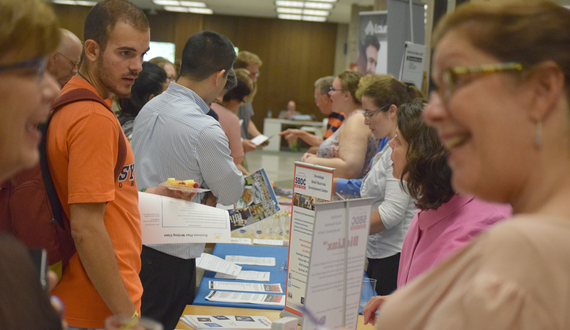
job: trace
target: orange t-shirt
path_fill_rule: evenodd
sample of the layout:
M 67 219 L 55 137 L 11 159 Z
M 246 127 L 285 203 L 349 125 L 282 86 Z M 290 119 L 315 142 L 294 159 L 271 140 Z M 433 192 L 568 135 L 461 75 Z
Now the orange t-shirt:
M 104 217 L 104 222 L 115 251 L 115 256 L 123 282 L 136 308 L 140 311 L 140 302 L 143 290 L 139 277 L 141 266 L 140 255 L 142 248 L 138 194 L 134 173 L 134 156 L 128 142 L 126 160 L 119 178 L 114 178 L 114 169 L 117 161 L 119 134 L 124 134 L 116 117 L 105 106 L 93 101 L 81 101 L 64 106 L 54 116 L 48 128 L 47 150 L 49 165 L 54 183 L 65 212 L 68 217 L 70 213 L 69 204 L 78 203 L 96 203 L 107 202 Z M 76 252 L 64 270 L 62 278 L 52 293 L 60 298 L 65 304 L 65 318 L 70 326 L 85 328 L 104 328 L 104 319 L 112 314 L 89 279 Z M 74 77 L 64 86 L 62 94 L 78 88 L 85 88 L 97 93 L 94 87 L 83 79 Z

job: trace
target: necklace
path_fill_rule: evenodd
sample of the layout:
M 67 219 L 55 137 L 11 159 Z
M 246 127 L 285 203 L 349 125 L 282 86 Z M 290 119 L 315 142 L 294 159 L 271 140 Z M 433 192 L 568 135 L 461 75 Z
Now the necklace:
M 79 76 L 83 78 L 85 80 L 91 85 L 93 86 L 93 84 L 83 75 L 79 72 L 77 72 Z

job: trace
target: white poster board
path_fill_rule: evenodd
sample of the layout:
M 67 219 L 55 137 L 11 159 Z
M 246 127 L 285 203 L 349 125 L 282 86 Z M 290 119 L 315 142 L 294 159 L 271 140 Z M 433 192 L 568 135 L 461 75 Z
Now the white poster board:
M 323 326 L 329 329 L 344 327 L 356 330 L 364 269 L 367 242 L 370 225 L 370 211 L 374 198 L 367 198 L 318 204 L 316 208 L 311 255 L 319 257 L 310 259 L 308 279 L 306 289 L 305 309 L 313 314 L 315 318 L 303 317 L 302 330 L 315 330 Z M 316 319 L 321 324 L 316 324 Z
M 410 42 L 406 42 L 404 52 L 402 59 L 402 63 L 399 78 L 400 81 L 413 84 L 420 90 L 422 89 L 423 80 L 424 76 L 424 71 L 426 55 L 426 46 L 424 45 L 415 44 Z
M 294 181 L 291 225 L 290 230 L 289 253 L 287 272 L 287 281 L 285 311 L 301 317 L 302 313 L 299 308 L 304 305 L 306 286 L 313 234 L 314 213 L 317 202 L 330 201 L 332 198 L 333 168 L 318 166 L 300 162 L 295 162 Z

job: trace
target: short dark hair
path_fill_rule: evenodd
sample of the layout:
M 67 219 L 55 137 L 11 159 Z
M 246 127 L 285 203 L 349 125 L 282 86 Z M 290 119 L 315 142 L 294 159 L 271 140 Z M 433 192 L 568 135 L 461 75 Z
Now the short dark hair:
M 180 76 L 185 76 L 196 81 L 203 81 L 218 71 L 225 70 L 227 75 L 236 57 L 234 46 L 228 38 L 221 34 L 211 31 L 201 31 L 191 36 L 187 41 L 184 47 L 182 55 L 182 61 L 180 71 Z
M 158 95 L 162 92 L 167 76 L 165 70 L 155 64 L 147 62 L 142 63 L 143 70 L 140 73 L 131 89 L 131 98 L 121 98 L 118 102 L 121 109 L 120 116 L 129 116 L 136 117 L 142 108 L 148 101 L 150 95 Z
M 424 122 L 421 116 L 426 101 L 418 98 L 408 103 L 403 104 L 397 109 L 398 125 L 402 138 L 408 143 L 408 147 L 406 159 L 407 163 L 402 174 L 401 181 L 404 185 L 403 176 L 408 172 L 406 187 L 409 193 L 416 201 L 416 206 L 421 209 L 436 209 L 441 205 L 449 201 L 455 194 L 451 185 L 451 170 L 446 160 L 448 153 L 439 140 L 435 129 Z
M 85 41 L 90 39 L 96 41 L 103 51 L 105 50 L 108 40 L 109 35 L 113 29 L 117 22 L 121 22 L 126 23 L 141 31 L 147 31 L 150 26 L 148 21 L 143 11 L 129 2 L 124 0 L 106 0 L 95 5 L 89 12 L 85 21 L 84 30 L 84 39 Z
M 366 51 L 366 48 L 371 45 L 371 46 L 375 47 L 379 52 L 380 48 L 380 44 L 377 37 L 368 35 L 370 36 L 368 36 L 365 37 L 362 44 L 363 44 L 363 50 Z

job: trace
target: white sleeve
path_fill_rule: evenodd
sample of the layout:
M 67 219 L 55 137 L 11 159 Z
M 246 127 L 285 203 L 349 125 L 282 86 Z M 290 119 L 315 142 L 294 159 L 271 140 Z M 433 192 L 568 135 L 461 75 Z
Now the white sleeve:
M 393 173 L 392 162 L 389 155 L 390 153 L 384 153 L 388 156 L 383 155 L 380 161 L 384 165 L 386 173 L 386 179 L 384 200 L 378 207 L 379 214 L 382 222 L 387 229 L 390 229 L 400 223 L 405 218 L 406 211 L 409 206 L 411 197 L 402 187 L 400 179 L 394 178 Z

